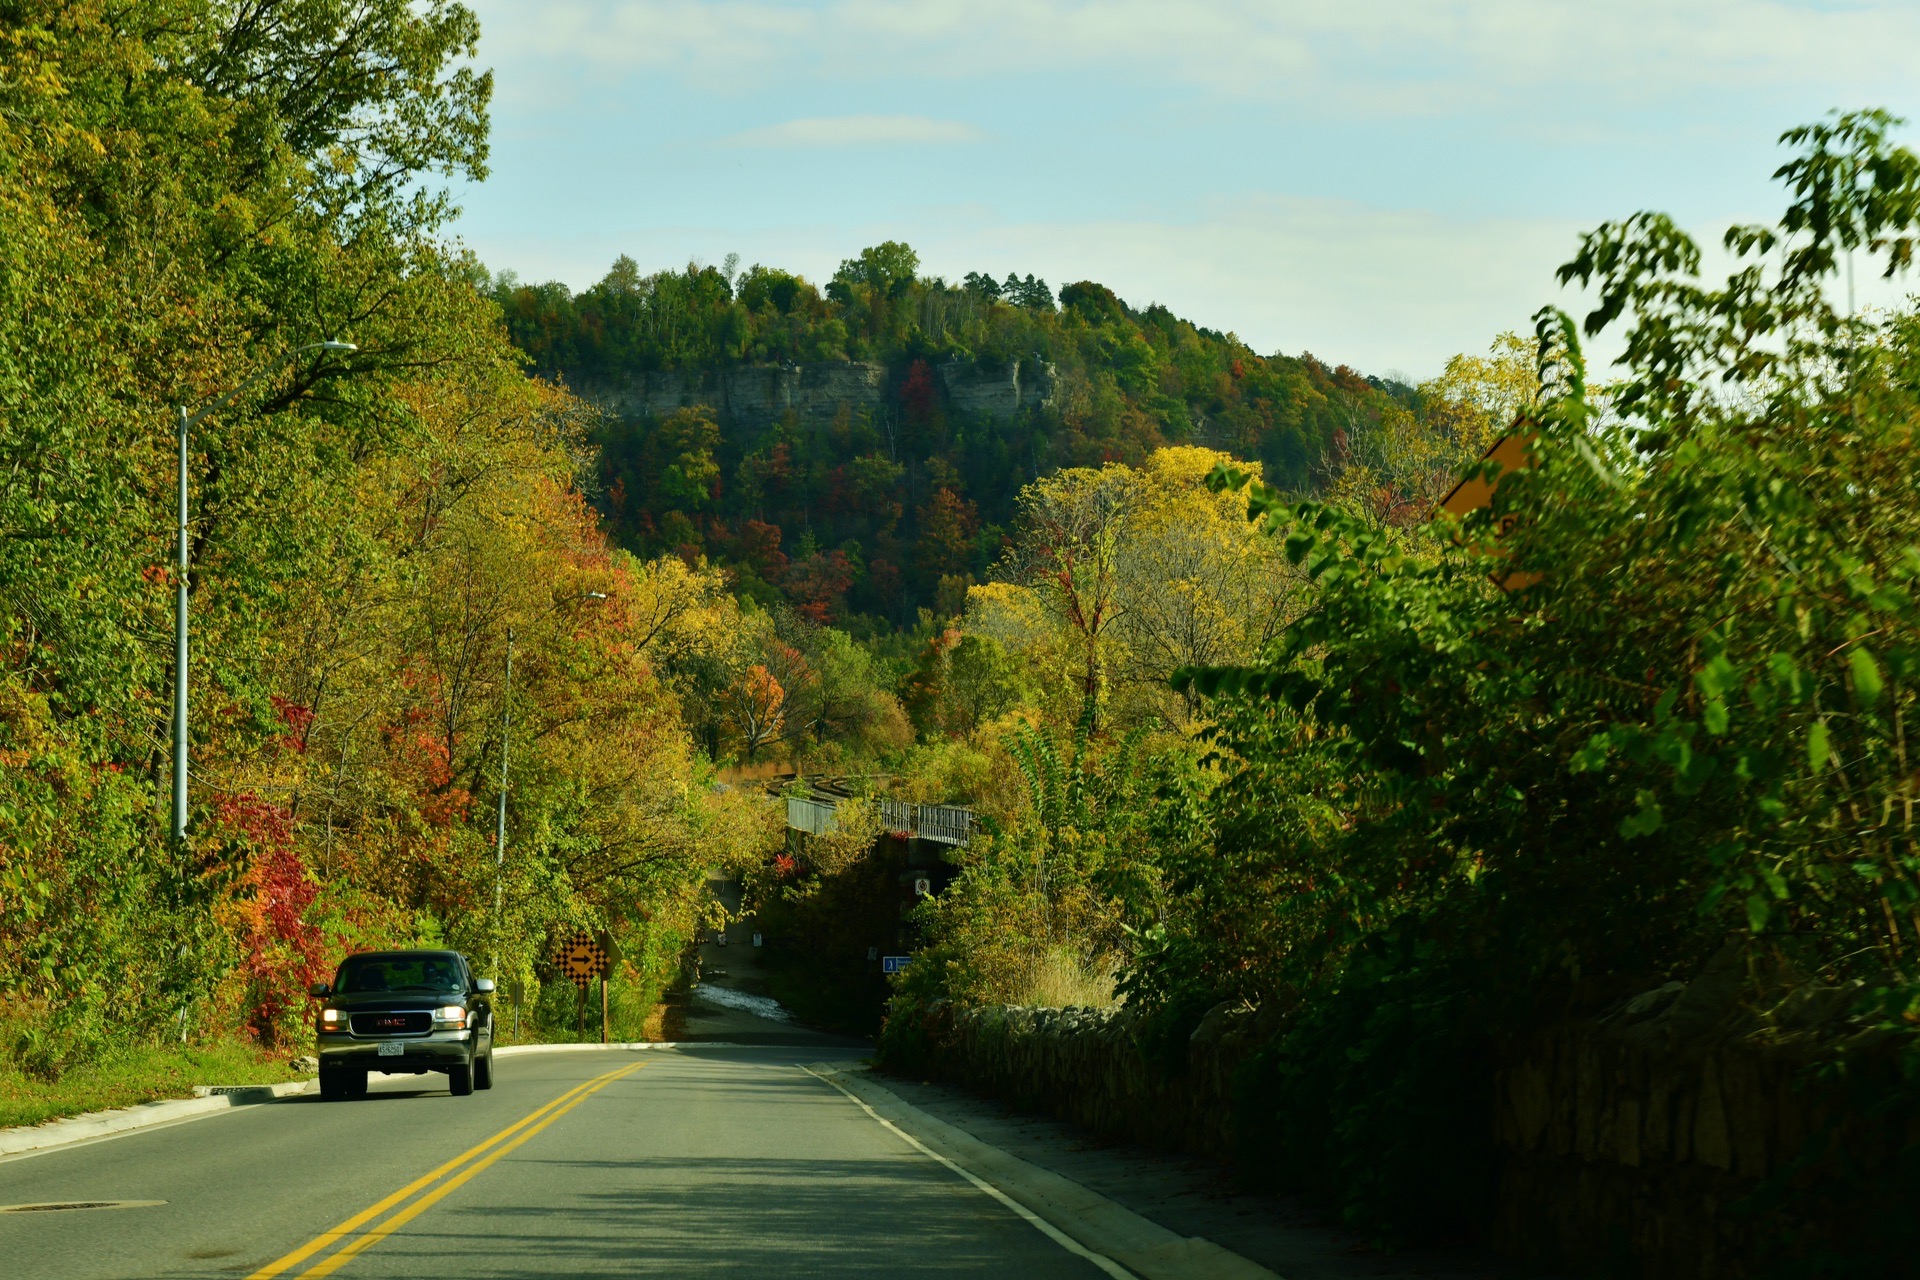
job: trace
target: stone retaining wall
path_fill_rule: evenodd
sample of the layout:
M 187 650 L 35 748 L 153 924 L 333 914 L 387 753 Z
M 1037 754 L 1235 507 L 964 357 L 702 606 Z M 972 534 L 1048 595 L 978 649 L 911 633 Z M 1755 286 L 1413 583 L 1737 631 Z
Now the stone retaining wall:
M 1763 1010 L 1752 1007 L 1738 966 L 1722 959 L 1690 984 L 1673 983 L 1633 999 L 1604 1017 L 1545 1029 L 1507 1048 L 1497 1081 L 1493 1139 L 1501 1157 L 1490 1240 L 1507 1256 L 1568 1266 L 1584 1259 L 1653 1280 L 1770 1275 L 1772 1263 L 1804 1246 L 1863 1255 L 1886 1247 L 1886 1213 L 1913 1220 L 1914 1162 L 1920 1152 L 1920 1096 L 1901 1079 L 1902 1036 L 1858 1027 L 1849 1017 L 1858 987 L 1799 986 Z M 1836 1275 L 1824 1266 L 1797 1274 Z M 1920 1274 L 1917 1256 L 1903 1274 Z
M 1139 1048 L 1133 1021 L 1123 1013 L 1076 1008 L 1054 1009 L 1000 1006 L 962 1010 L 942 1005 L 921 1012 L 921 1023 L 933 1051 L 922 1060 L 902 1066 L 1000 1098 L 1014 1106 L 1068 1118 L 1097 1133 L 1223 1160 L 1233 1155 L 1234 1083 L 1237 1070 L 1258 1042 L 1253 1017 L 1223 1008 L 1214 1010 L 1192 1036 L 1184 1063 L 1173 1073 L 1150 1064 Z
M 1478 1233 L 1506 1256 L 1573 1271 L 1682 1280 L 1766 1275 L 1785 1249 L 1885 1251 L 1903 1219 L 1920 1218 L 1907 1199 L 1920 1182 L 1920 1105 L 1898 1070 L 1900 1038 L 1851 1024 L 1854 989 L 1804 986 L 1759 1012 L 1741 995 L 1744 973 L 1720 961 L 1692 984 L 1671 983 L 1600 1017 L 1544 1029 L 1497 1051 L 1491 1144 L 1499 1173 L 1492 1215 Z M 887 1039 L 921 1046 L 897 1067 L 959 1083 L 1021 1107 L 1073 1120 L 1099 1134 L 1230 1160 L 1240 1119 L 1236 1079 L 1254 1053 L 1286 1030 L 1287 1018 L 1277 1013 L 1216 1007 L 1193 1034 L 1182 1062 L 1151 1063 L 1124 1012 L 999 1007 L 959 1011 L 942 1004 L 914 1013 L 920 1035 Z M 1778 1207 L 1756 1213 L 1771 1188 L 1779 1189 Z M 1885 1273 L 1920 1275 L 1920 1257 L 1910 1257 L 1906 1269 Z M 1817 1070 L 1844 1061 L 1845 1072 Z

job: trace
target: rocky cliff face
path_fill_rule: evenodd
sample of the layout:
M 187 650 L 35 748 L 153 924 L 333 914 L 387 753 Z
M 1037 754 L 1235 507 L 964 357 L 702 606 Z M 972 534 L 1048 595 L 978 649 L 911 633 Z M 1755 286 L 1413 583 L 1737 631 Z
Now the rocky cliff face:
M 844 408 L 853 413 L 881 410 L 888 402 L 896 380 L 886 365 L 868 362 L 835 362 L 800 365 L 750 365 L 715 371 L 639 371 L 622 380 L 582 387 L 581 394 L 603 408 L 624 418 L 661 417 L 681 408 L 705 404 L 729 425 L 762 429 L 792 412 L 802 418 L 832 419 Z M 1054 386 L 1053 366 L 1030 358 L 998 364 L 956 360 L 936 367 L 937 378 L 951 411 L 998 420 L 1012 419 L 1030 408 L 1051 406 Z
M 1037 359 L 1008 361 L 1005 365 L 990 365 L 969 361 L 951 361 L 939 366 L 937 372 L 951 409 L 958 412 L 995 420 L 1007 420 L 1018 416 L 1029 408 L 1051 408 L 1054 396 L 1055 370 L 1051 364 Z

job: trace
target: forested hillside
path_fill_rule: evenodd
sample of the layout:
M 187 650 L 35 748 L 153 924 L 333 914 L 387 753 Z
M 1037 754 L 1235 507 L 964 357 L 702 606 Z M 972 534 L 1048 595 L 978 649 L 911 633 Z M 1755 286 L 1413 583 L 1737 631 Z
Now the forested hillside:
M 768 603 L 782 599 L 817 621 L 911 625 L 919 608 L 957 614 L 968 582 L 983 581 L 1007 547 L 1020 487 L 1061 467 L 1137 464 L 1163 445 L 1199 445 L 1260 462 L 1276 483 L 1302 493 L 1323 488 L 1355 445 L 1424 403 L 1417 391 L 1306 356 L 1259 355 L 1236 338 L 1179 319 L 1162 306 L 1132 307 L 1097 282 L 1068 283 L 1056 296 L 1043 279 L 971 273 L 960 283 L 922 275 L 911 247 L 888 241 L 846 260 L 824 288 L 775 266 L 695 266 L 646 274 L 622 257 L 600 283 L 575 295 L 560 284 L 526 285 L 505 274 L 492 287 L 513 338 L 538 370 L 604 406 L 601 504 L 617 534 L 636 550 L 708 557 L 731 568 L 743 591 Z M 730 370 L 847 365 L 873 366 L 871 393 L 783 412 L 729 413 L 724 381 Z M 629 388 L 667 372 L 690 390 L 679 408 L 637 406 Z M 994 404 L 967 393 L 997 384 L 1004 392 Z

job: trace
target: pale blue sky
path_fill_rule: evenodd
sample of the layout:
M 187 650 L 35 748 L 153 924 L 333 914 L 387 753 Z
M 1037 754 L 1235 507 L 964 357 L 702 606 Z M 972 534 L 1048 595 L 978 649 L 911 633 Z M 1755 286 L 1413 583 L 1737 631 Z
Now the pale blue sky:
M 1095 278 L 1137 306 L 1159 301 L 1200 324 L 1235 332 L 1252 346 L 1422 377 L 1559 298 L 1551 274 L 1590 225 L 1649 207 L 1671 211 L 1709 240 L 1728 222 L 1777 214 L 1775 136 L 1834 107 L 1880 106 L 1920 115 L 1920 0 L 1022 0 L 468 0 L 483 20 L 481 61 L 497 72 L 491 179 L 458 189 L 461 235 L 491 268 L 587 287 L 624 251 L 649 270 L 737 254 L 825 280 L 841 259 L 885 238 L 908 241 L 931 274 L 1034 272 L 1054 284 Z

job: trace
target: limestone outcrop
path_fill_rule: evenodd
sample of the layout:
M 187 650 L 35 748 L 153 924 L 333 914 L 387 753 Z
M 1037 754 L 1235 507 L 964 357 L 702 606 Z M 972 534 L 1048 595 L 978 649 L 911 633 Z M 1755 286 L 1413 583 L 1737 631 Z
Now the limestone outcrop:
M 582 396 L 624 418 L 660 417 L 682 408 L 705 404 L 727 425 L 759 430 L 792 413 L 803 419 L 832 419 L 844 409 L 853 413 L 882 411 L 892 400 L 902 373 L 880 363 L 844 361 L 803 364 L 749 365 L 719 370 L 639 370 L 624 378 L 580 387 Z M 1055 379 L 1053 367 L 1042 359 L 1030 358 L 1000 362 L 950 361 L 935 367 L 936 379 L 951 411 L 992 420 L 1008 420 L 1053 403 Z

